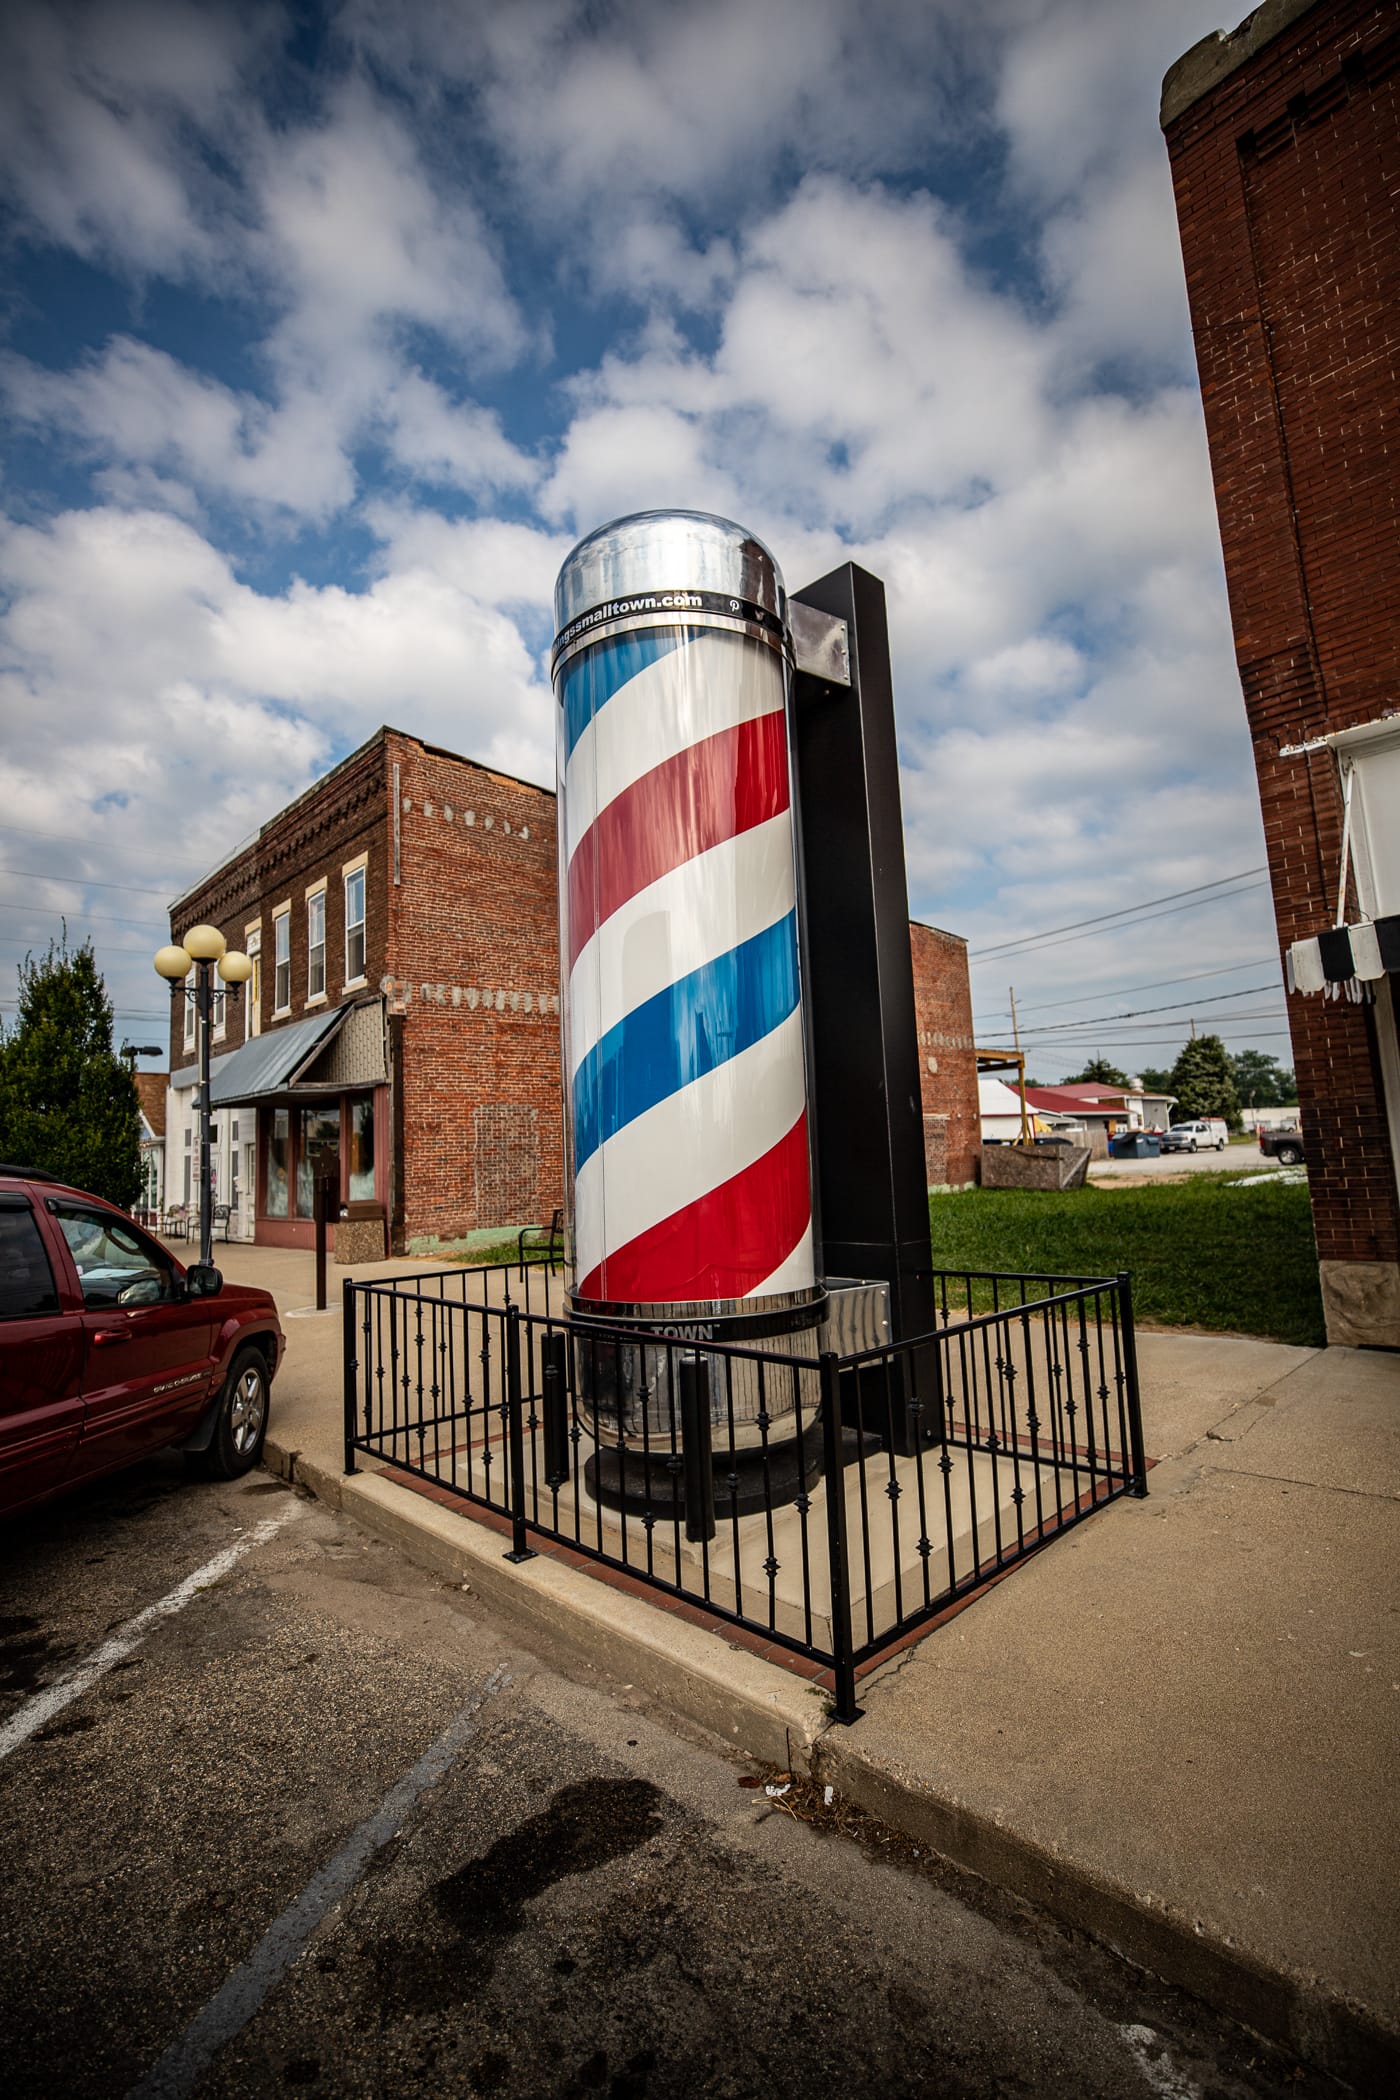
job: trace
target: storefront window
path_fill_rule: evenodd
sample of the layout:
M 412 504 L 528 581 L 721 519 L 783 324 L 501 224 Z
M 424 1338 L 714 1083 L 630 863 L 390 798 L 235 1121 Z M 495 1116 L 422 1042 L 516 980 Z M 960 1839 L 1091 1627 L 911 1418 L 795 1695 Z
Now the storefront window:
M 351 1200 L 373 1200 L 375 1192 L 374 1157 L 374 1103 L 371 1095 L 355 1099 L 350 1105 L 350 1148 L 348 1193 Z
M 314 1190 L 317 1179 L 330 1177 L 339 1196 L 340 1109 L 337 1103 L 327 1107 L 304 1108 L 299 1111 L 298 1153 L 296 1165 L 296 1215 L 301 1218 L 314 1217 Z
M 266 1216 L 284 1219 L 288 1214 L 290 1147 L 290 1111 L 284 1107 L 271 1111 L 269 1131 L 266 1182 Z

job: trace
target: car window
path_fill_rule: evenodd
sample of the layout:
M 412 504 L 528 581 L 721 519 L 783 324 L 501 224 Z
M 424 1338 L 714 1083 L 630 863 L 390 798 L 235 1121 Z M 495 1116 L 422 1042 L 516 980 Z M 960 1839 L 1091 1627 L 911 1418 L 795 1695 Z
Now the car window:
M 168 1301 L 176 1296 L 174 1267 L 161 1250 L 131 1225 L 108 1214 L 55 1205 L 54 1210 L 77 1269 L 85 1306 L 90 1308 L 131 1307 Z
M 38 1226 L 28 1205 L 22 1202 L 13 1205 L 0 1198 L 0 1319 L 32 1317 L 59 1312 L 60 1308 L 53 1276 Z

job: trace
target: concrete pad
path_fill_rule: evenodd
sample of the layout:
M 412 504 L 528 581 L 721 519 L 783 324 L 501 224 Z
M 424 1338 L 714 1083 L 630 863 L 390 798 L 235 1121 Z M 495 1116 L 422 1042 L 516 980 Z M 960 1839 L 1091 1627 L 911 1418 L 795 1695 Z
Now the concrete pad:
M 1332 1348 L 1320 1353 L 1268 1391 L 1272 1405 L 1229 1442 L 1212 1451 L 1212 1463 L 1220 1468 L 1355 1492 L 1400 1497 L 1400 1354 Z
M 1271 1395 L 1284 1379 L 1327 1352 L 1240 1337 L 1137 1330 L 1137 1347 L 1145 1445 L 1149 1456 L 1160 1459 L 1186 1452 L 1241 1407 Z
M 901 1821 L 959 1860 L 1109 1934 L 1122 1948 L 1347 2076 L 1361 2028 L 1400 2048 L 1400 1917 L 1393 1895 L 1400 1840 L 1400 1611 L 1394 1576 L 1400 1554 L 1400 1505 L 1179 1464 L 1159 1469 L 1167 1492 L 1095 1517 L 873 1680 L 862 1693 L 866 1716 L 854 1731 L 830 1731 L 818 1758 L 822 1773 L 882 1813 L 898 1798 Z

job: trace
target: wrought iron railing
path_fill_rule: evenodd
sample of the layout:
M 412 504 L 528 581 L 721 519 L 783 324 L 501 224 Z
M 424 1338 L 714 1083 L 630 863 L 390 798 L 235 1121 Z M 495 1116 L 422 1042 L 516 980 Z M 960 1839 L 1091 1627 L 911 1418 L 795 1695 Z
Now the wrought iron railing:
M 1147 1493 L 1129 1280 L 948 1272 L 937 1277 L 938 1326 L 928 1335 L 851 1354 L 799 1353 L 800 1337 L 784 1337 L 784 1354 L 568 1319 L 560 1271 L 543 1262 L 447 1270 L 344 1285 L 345 1471 L 367 1458 L 434 1484 L 510 1522 L 510 1559 L 529 1558 L 533 1540 L 556 1541 L 832 1671 L 836 1718 L 856 1719 L 855 1672 L 1115 1497 Z

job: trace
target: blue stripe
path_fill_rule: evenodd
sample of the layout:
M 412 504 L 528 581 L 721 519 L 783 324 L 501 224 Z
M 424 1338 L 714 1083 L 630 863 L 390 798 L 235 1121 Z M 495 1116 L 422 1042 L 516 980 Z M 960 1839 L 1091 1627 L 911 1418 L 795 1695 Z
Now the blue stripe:
M 601 1145 L 642 1113 L 766 1037 L 798 1004 L 798 967 L 795 911 L 652 997 L 608 1031 L 581 1063 L 573 1079 L 574 1150 L 577 1170 Z
M 590 721 L 616 692 L 651 665 L 689 640 L 694 630 L 667 628 L 639 631 L 619 638 L 604 640 L 585 650 L 565 671 L 560 696 L 566 727 L 566 756 L 571 753 Z

